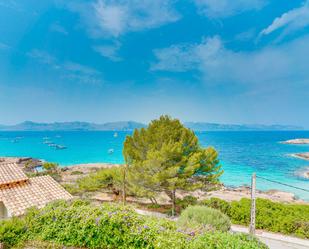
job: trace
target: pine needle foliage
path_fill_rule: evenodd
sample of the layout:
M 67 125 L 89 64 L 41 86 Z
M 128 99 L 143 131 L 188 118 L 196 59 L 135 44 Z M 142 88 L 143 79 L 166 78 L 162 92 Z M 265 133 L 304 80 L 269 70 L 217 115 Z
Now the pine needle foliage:
M 199 143 L 197 137 L 192 130 L 185 127 L 179 120 L 166 116 L 162 116 L 157 120 L 153 120 L 147 128 L 136 129 L 132 136 L 127 136 L 124 145 L 123 154 L 128 167 L 128 174 L 127 181 L 131 188 L 143 195 L 147 194 L 149 196 L 157 192 L 165 192 L 170 198 L 173 205 L 173 214 L 175 210 L 176 190 L 187 190 L 206 189 L 217 184 L 220 176 L 223 172 L 219 164 L 218 155 L 215 149 L 211 147 L 207 148 L 202 148 Z

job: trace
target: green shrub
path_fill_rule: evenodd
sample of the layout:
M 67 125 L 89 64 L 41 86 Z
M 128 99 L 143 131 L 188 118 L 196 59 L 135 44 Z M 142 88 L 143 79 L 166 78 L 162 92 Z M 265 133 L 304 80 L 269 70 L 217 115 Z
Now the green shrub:
M 223 248 L 230 249 L 267 249 L 268 247 L 254 238 L 248 235 L 244 234 L 238 234 L 232 235 L 229 233 L 208 233 L 199 237 L 191 243 L 189 248 L 192 249 L 219 249 Z
M 72 170 L 71 175 L 82 175 L 84 173 L 80 171 L 73 171 Z
M 256 201 L 256 229 L 262 229 L 274 232 L 279 232 L 285 234 L 294 235 L 303 238 L 309 238 L 309 205 L 291 204 L 286 204 L 258 198 Z M 232 223 L 249 226 L 250 220 L 250 213 L 251 203 L 250 199 L 246 199 L 244 198 L 239 201 L 233 201 L 230 203 L 216 198 L 212 198 L 203 202 L 203 204 L 209 207 L 215 208 L 221 211 L 230 217 Z
M 0 222 L 0 242 L 4 242 L 6 246 L 10 246 L 18 244 L 22 239 L 24 235 L 26 232 L 26 228 L 24 220 L 16 218 Z
M 225 232 L 229 230 L 231 225 L 229 218 L 224 214 L 217 210 L 208 207 L 202 206 L 190 206 L 182 212 L 178 220 L 177 225 L 181 228 L 188 228 L 197 229 L 202 231 L 207 230 L 216 230 Z
M 102 169 L 85 177 L 81 178 L 77 180 L 77 188 L 79 192 L 91 191 L 95 191 L 99 190 L 103 188 L 120 188 L 121 182 L 120 184 L 120 179 L 122 175 L 120 171 L 122 169 L 115 167 L 111 168 Z
M 190 196 L 186 196 L 182 199 L 178 199 L 177 197 L 176 201 L 176 205 L 180 207 L 182 209 L 184 209 L 188 207 L 189 206 L 197 205 L 198 203 L 198 201 L 196 197 L 192 196 L 188 195 Z
M 208 206 L 212 208 L 217 209 L 226 214 L 229 215 L 231 207 L 230 203 L 224 200 L 218 198 L 214 198 L 214 197 L 208 200 L 205 200 L 201 203 L 204 205 Z
M 19 243 L 25 245 L 37 244 L 44 248 L 59 248 L 68 247 L 93 248 L 133 248 L 164 249 L 168 248 L 179 249 L 184 249 L 207 248 L 211 249 L 242 248 L 247 249 L 262 248 L 266 248 L 254 240 L 250 241 L 247 237 L 236 235 L 221 233 L 201 234 L 203 235 L 189 234 L 177 230 L 175 222 L 159 218 L 140 216 L 128 207 L 106 204 L 100 207 L 96 206 L 92 206 L 86 201 L 77 200 L 72 202 L 59 201 L 55 203 L 51 204 L 40 210 L 34 209 L 29 210 L 26 216 L 22 218 L 5 221 L 1 223 L 0 236 L 0 241 L 5 243 L 8 247 L 16 246 Z
M 63 186 L 70 194 L 75 195 L 80 193 L 81 192 L 79 188 L 74 184 L 62 184 L 62 188 Z

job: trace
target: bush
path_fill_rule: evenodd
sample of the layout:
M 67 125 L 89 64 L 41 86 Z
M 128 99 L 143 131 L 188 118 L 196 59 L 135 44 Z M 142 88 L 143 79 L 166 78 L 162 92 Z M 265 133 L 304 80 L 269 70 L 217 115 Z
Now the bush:
M 279 232 L 284 234 L 293 235 L 303 238 L 309 238 L 309 205 L 291 204 L 285 204 L 257 198 L 256 203 L 256 229 L 262 229 L 274 232 Z M 209 207 L 215 208 L 221 211 L 230 217 L 232 223 L 249 226 L 250 220 L 250 213 L 251 203 L 250 199 L 246 199 L 244 198 L 239 201 L 233 201 L 230 203 L 216 198 L 212 198 L 203 202 L 203 204 Z
M 197 205 L 198 201 L 196 197 L 192 196 L 188 195 L 190 196 L 186 196 L 182 199 L 178 199 L 177 197 L 176 201 L 176 205 L 180 207 L 182 209 L 184 209 L 188 207 L 189 206 Z
M 97 191 L 101 189 L 111 190 L 116 192 L 120 192 L 122 185 L 122 173 L 120 167 L 114 167 L 112 168 L 108 168 L 99 170 L 96 172 L 84 177 L 78 179 L 75 184 L 65 184 L 64 186 L 68 192 L 74 195 L 78 194 L 82 194 L 86 192 L 92 192 Z M 73 171 L 70 175 L 80 175 L 83 173 L 79 171 Z
M 190 249 L 219 249 L 223 248 L 236 249 L 267 249 L 268 247 L 253 237 L 250 236 L 246 234 L 238 234 L 232 235 L 229 233 L 208 233 L 199 237 L 190 244 Z
M 197 229 L 202 231 L 209 230 L 216 230 L 225 232 L 229 230 L 231 225 L 229 218 L 224 214 L 217 210 L 208 207 L 202 206 L 190 206 L 182 212 L 179 218 L 177 223 L 180 228 L 188 228 Z
M 10 247 L 10 246 L 18 244 L 22 239 L 22 238 L 26 231 L 26 228 L 24 220 L 16 218 L 13 218 L 13 219 L 0 222 L 0 242 L 6 243 L 5 244 L 5 245 Z
M 77 186 L 79 190 L 79 192 L 90 191 L 95 191 L 99 190 L 103 188 L 120 188 L 121 182 L 120 184 L 120 179 L 122 176 L 121 171 L 120 173 L 121 168 L 113 167 L 115 168 L 110 168 L 102 169 L 85 177 L 81 178 L 77 180 Z
M 217 209 L 224 213 L 229 215 L 230 213 L 231 206 L 230 203 L 224 200 L 217 198 L 210 198 L 212 199 L 202 201 L 202 204 L 212 208 Z
M 175 223 L 172 221 L 150 217 L 140 216 L 129 208 L 121 206 L 106 204 L 100 207 L 92 206 L 87 202 L 79 200 L 78 201 L 68 202 L 61 201 L 51 204 L 40 210 L 34 209 L 29 210 L 27 214 L 24 218 L 16 219 L 9 221 L 5 221 L 1 224 L 0 235 L 0 241 L 5 243 L 9 247 L 22 243 L 25 245 L 30 244 L 36 244 L 35 241 L 43 248 L 62 248 L 61 246 L 69 247 L 96 248 L 137 248 L 160 249 L 172 248 L 177 249 L 187 249 L 204 248 L 215 249 L 238 248 L 250 249 L 257 248 L 266 248 L 254 240 L 250 241 L 247 237 L 236 235 L 221 233 L 216 233 L 197 235 L 177 231 Z
M 79 171 L 73 171 L 72 170 L 71 175 L 83 175 L 83 172 Z

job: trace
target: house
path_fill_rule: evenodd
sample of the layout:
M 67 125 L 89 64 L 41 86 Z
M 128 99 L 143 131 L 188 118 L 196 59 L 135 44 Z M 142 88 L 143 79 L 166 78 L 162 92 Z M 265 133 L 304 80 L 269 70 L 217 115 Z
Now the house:
M 14 216 L 19 216 L 24 214 L 28 208 L 33 207 L 41 208 L 51 201 L 63 199 L 68 200 L 73 197 L 58 183 L 50 176 L 27 177 L 24 172 L 20 169 L 16 163 L 6 163 L 0 162 L 0 220 Z

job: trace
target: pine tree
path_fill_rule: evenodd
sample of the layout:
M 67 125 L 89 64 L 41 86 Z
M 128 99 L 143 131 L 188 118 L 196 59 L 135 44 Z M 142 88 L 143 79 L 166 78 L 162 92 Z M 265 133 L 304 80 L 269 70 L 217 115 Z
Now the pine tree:
M 164 191 L 169 197 L 172 203 L 172 213 L 175 214 L 176 190 L 194 190 L 208 187 L 218 183 L 218 178 L 222 173 L 217 156 L 217 152 L 212 147 L 204 149 L 199 145 L 197 136 L 189 129 L 183 126 L 179 120 L 170 118 L 169 116 L 162 116 L 157 120 L 153 120 L 147 128 L 136 129 L 132 136 L 127 136 L 124 145 L 123 154 L 128 167 L 127 181 L 130 186 L 136 193 L 140 193 L 153 198 L 155 193 Z

